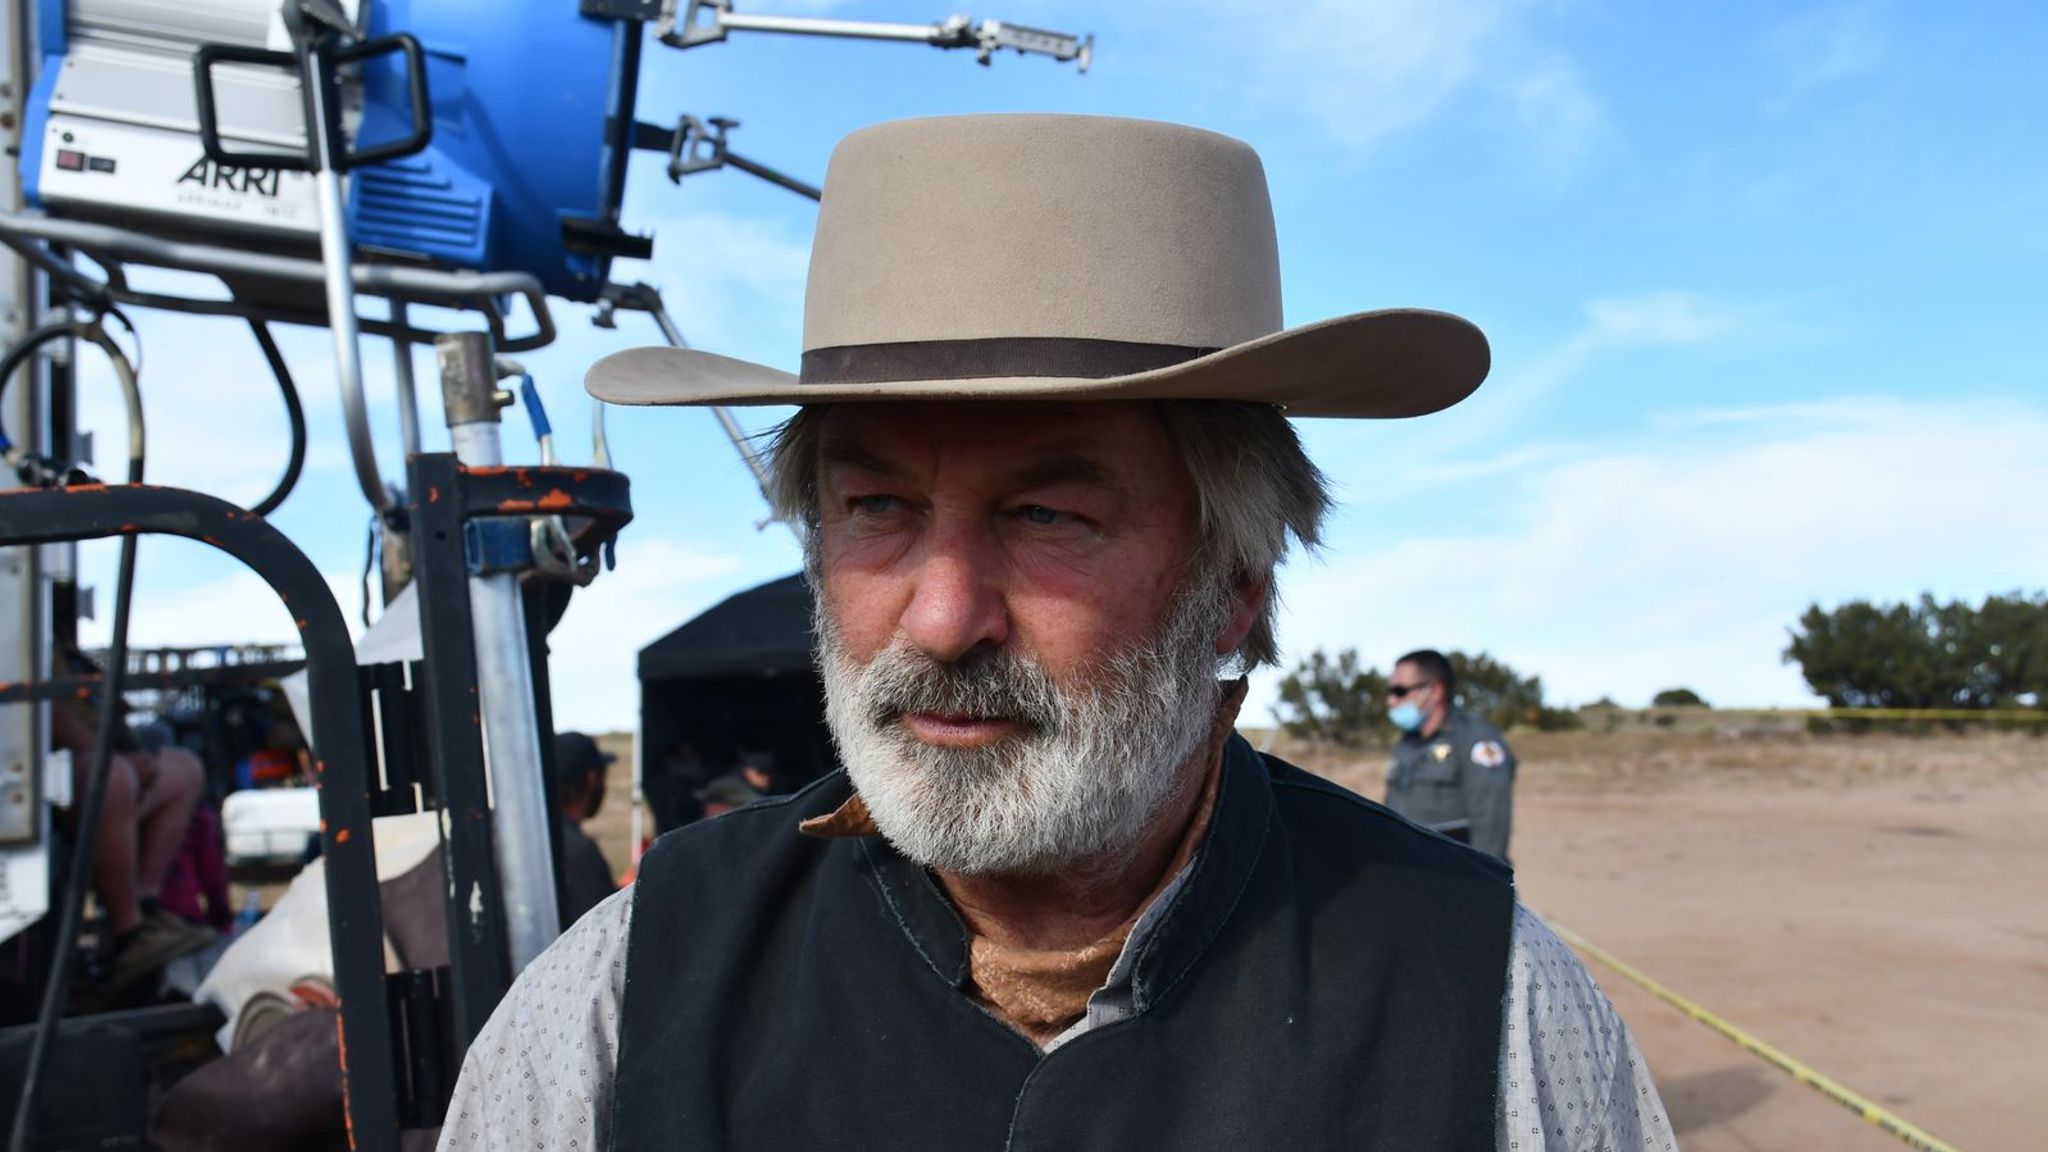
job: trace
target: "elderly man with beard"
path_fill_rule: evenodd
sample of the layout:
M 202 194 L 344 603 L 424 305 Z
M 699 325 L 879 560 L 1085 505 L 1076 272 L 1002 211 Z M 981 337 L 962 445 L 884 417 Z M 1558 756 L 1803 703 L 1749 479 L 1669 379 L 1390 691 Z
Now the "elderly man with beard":
M 777 511 L 802 527 L 829 724 L 845 770 L 802 791 L 666 835 L 643 860 L 634 889 L 603 903 L 528 968 L 469 1052 L 442 1137 L 446 1149 L 1671 1149 L 1670 1128 L 1633 1040 L 1579 963 L 1516 899 L 1507 867 L 1252 748 L 1232 732 L 1247 670 L 1277 660 L 1275 573 L 1291 538 L 1314 546 L 1329 498 L 1288 417 L 1402 417 L 1445 408 L 1479 386 L 1489 358 L 1478 330 L 1444 313 L 1386 309 L 1283 330 L 1274 229 L 1259 160 L 1240 142 L 1172 125 L 1081 117 L 995 116 L 901 122 L 856 133 L 834 152 L 813 250 L 798 376 L 705 353 L 645 348 L 608 357 L 591 370 L 590 391 L 620 404 L 798 403 L 773 443 L 771 471 Z

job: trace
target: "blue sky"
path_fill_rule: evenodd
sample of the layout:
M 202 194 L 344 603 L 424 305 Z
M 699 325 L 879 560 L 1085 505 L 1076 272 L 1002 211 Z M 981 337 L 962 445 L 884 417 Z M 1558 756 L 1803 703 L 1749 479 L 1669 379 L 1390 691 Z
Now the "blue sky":
M 1624 5 L 1586 0 L 1340 0 L 1295 4 L 994 1 L 972 14 L 1098 35 L 1096 66 L 1086 77 L 1043 59 L 998 58 L 993 68 L 922 47 L 748 35 L 685 53 L 649 48 L 639 117 L 737 116 L 734 150 L 816 180 L 835 139 L 867 123 L 917 114 L 1037 110 L 1176 119 L 1245 138 L 1262 152 L 1273 188 L 1289 323 L 1393 304 L 1446 308 L 1479 322 L 1494 346 L 1494 373 L 1475 398 L 1439 416 L 1398 423 L 1305 422 L 1303 432 L 1344 499 L 1323 555 L 1288 566 L 1282 639 L 1290 654 L 1355 646 L 1373 663 L 1420 645 L 1490 649 L 1572 703 L 1607 695 L 1629 704 L 1681 683 L 1724 705 L 1806 705 L 1811 697 L 1781 657 L 1786 627 L 1810 601 L 1982 594 L 2048 585 L 2048 373 L 2037 350 L 2048 327 L 2048 172 L 2038 79 L 2048 15 L 2023 4 Z M 614 410 L 610 422 L 616 462 L 633 476 L 638 517 L 620 545 L 620 569 L 580 594 L 556 637 L 556 708 L 562 725 L 622 729 L 635 721 L 634 650 L 724 595 L 795 568 L 788 532 L 756 528 L 764 507 L 710 415 L 692 410 Z M 667 182 L 658 156 L 642 155 L 632 173 L 627 224 L 656 234 L 655 260 L 614 274 L 659 283 L 696 346 L 793 368 L 813 206 L 732 171 Z M 147 316 L 154 478 L 253 502 L 283 463 L 283 420 L 253 344 L 235 325 Z M 318 563 L 353 616 L 367 514 L 348 469 L 322 332 L 283 332 L 316 432 L 307 478 L 277 521 Z M 288 637 L 291 623 L 249 576 L 193 545 L 146 543 L 134 632 L 145 643 Z M 588 455 L 581 370 L 604 352 L 656 338 L 638 317 L 599 332 L 581 307 L 561 305 L 562 341 L 525 361 L 536 370 L 570 460 Z M 895 0 L 758 0 L 747 11 L 920 21 L 946 14 Z M 387 351 L 369 350 L 387 473 L 397 470 Z M 106 444 L 118 443 L 119 415 L 101 371 L 88 370 L 88 412 Z M 111 585 L 112 546 L 87 549 L 87 579 Z M 512 454 L 532 458 L 530 436 L 512 423 Z M 1268 676 L 1254 683 L 1253 719 L 1271 696 Z M 741 413 L 757 429 L 780 413 Z

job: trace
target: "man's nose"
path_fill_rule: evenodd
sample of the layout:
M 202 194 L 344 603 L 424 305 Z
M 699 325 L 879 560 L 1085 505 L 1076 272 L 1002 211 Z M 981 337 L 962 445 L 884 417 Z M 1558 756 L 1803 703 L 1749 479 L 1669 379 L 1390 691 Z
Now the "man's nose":
M 927 534 L 912 596 L 899 624 L 906 639 L 935 661 L 953 662 L 982 645 L 999 646 L 1007 641 L 1010 623 L 1002 583 L 1003 560 L 998 546 L 986 533 L 965 525 L 935 528 Z

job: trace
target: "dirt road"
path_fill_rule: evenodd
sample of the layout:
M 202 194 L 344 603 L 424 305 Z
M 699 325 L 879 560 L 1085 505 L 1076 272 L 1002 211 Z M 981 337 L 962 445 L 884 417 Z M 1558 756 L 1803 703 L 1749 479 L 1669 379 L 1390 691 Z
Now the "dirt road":
M 1522 899 L 1678 992 L 1967 1152 L 2048 1148 L 2048 741 L 2015 736 L 1753 740 L 1575 734 L 1517 740 L 1524 765 L 1513 847 Z M 1598 965 L 1592 967 L 1646 1050 L 1686 1152 L 1898 1149 L 1906 1146 Z M 1326 767 L 1326 771 L 1368 795 L 1380 795 L 1378 764 Z

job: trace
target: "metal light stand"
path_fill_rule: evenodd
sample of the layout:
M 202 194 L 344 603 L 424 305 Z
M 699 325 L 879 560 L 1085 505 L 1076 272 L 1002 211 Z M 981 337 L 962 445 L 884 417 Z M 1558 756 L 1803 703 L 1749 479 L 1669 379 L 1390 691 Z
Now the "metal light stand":
M 554 815 L 546 801 L 534 683 L 524 607 L 515 571 L 492 566 L 468 574 L 469 615 L 473 626 L 476 692 L 480 695 L 494 814 L 494 833 L 513 973 L 522 969 L 560 933 L 560 917 L 549 845 Z M 498 362 L 486 333 L 444 335 L 436 341 L 444 405 L 456 459 L 467 468 L 494 468 L 503 464 L 498 411 L 511 397 L 499 388 Z M 531 561 L 531 536 L 525 519 L 480 521 L 467 528 L 470 554 L 488 559 L 503 543 L 494 536 L 512 528 L 527 544 L 526 560 Z M 422 596 L 434 596 L 424 564 L 420 573 Z

